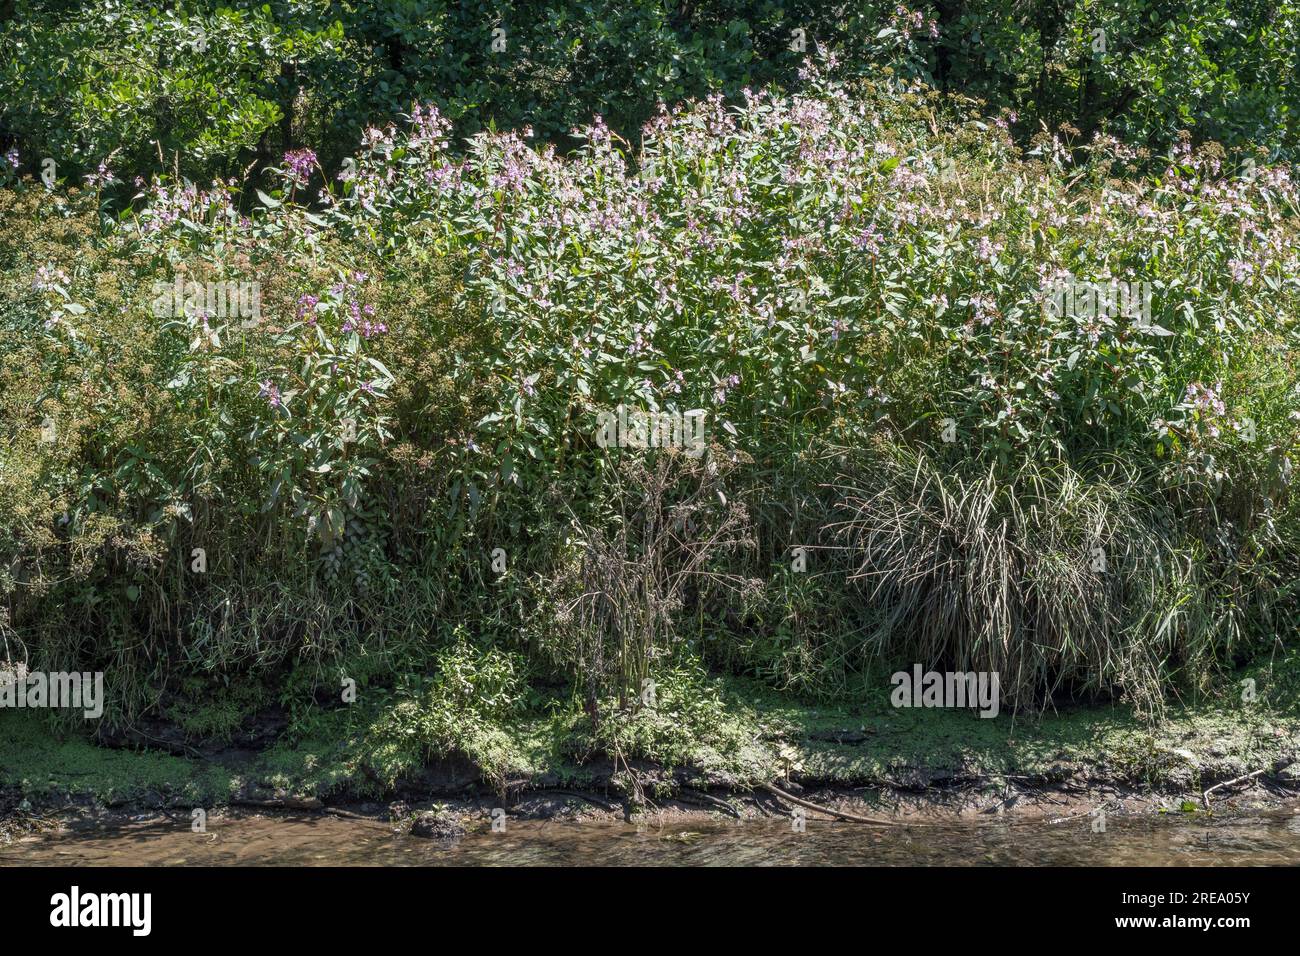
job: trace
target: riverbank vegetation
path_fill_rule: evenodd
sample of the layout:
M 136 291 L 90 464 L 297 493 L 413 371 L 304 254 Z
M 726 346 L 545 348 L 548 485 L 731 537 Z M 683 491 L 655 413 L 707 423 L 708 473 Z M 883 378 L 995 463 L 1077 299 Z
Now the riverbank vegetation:
M 144 725 L 140 736 L 98 746 L 77 735 L 57 738 L 38 714 L 11 713 L 0 724 L 0 814 L 33 817 L 62 808 L 183 811 L 229 805 L 304 809 L 409 800 L 413 804 L 486 793 L 499 802 L 532 791 L 580 792 L 635 810 L 709 792 L 727 799 L 761 791 L 764 784 L 834 793 L 846 787 L 886 804 L 917 797 L 932 807 L 958 807 L 1024 793 L 1085 802 L 1085 808 L 1129 792 L 1153 797 L 1161 806 L 1206 808 L 1202 794 L 1211 786 L 1262 770 L 1270 786 L 1294 790 L 1300 780 L 1300 716 L 1296 710 L 1297 656 L 1293 654 L 1232 674 L 1197 704 L 1173 704 L 1155 724 L 1124 705 L 1083 707 L 990 720 L 948 709 L 892 709 L 884 693 L 855 703 L 813 704 L 775 692 L 758 681 L 676 672 L 669 675 L 659 707 L 620 721 L 620 731 L 597 741 L 580 705 L 561 694 L 523 713 L 452 720 L 436 691 L 418 698 L 385 691 L 362 696 L 355 705 L 304 709 L 261 726 L 249 712 L 217 733 L 212 726 L 239 712 L 221 692 Z M 1242 702 L 1238 680 L 1255 680 L 1258 698 Z M 268 737 L 259 746 L 247 733 Z M 1235 791 L 1225 790 L 1210 808 Z
M 592 91 L 562 82 L 529 128 L 465 130 L 468 108 L 397 85 L 388 114 L 366 99 L 336 113 L 316 61 L 359 41 L 331 25 L 290 40 L 278 6 L 214 14 L 229 31 L 273 34 L 281 46 L 240 42 L 198 65 L 264 84 L 267 70 L 225 61 L 301 50 L 283 153 L 246 169 L 284 114 L 246 90 L 242 132 L 164 122 L 134 132 L 110 111 L 94 121 L 23 113 L 72 109 L 79 99 L 26 97 L 3 114 L 16 143 L 0 175 L 0 657 L 39 670 L 103 670 L 109 701 L 101 741 L 165 719 L 195 742 L 234 737 L 258 714 L 281 712 L 294 787 L 391 789 L 433 759 L 465 757 L 495 786 L 600 759 L 689 767 L 746 785 L 781 772 L 776 696 L 855 722 L 901 667 L 999 673 L 1004 719 L 948 715 L 967 735 L 1081 701 L 1115 701 L 1149 727 L 1185 706 L 1242 708 L 1226 684 L 1238 669 L 1293 655 L 1300 623 L 1300 507 L 1292 485 L 1300 436 L 1298 188 L 1286 156 L 1293 138 L 1287 87 L 1252 121 L 1246 91 L 1289 55 L 1269 38 L 1296 25 L 1290 7 L 1252 26 L 1256 64 L 1186 105 L 1173 90 L 1158 111 L 1115 112 L 1117 135 L 1063 124 L 1064 93 L 1034 99 L 1036 127 L 1025 127 L 1027 68 L 1009 65 L 992 104 L 951 89 L 964 67 L 924 41 L 934 16 L 894 13 L 884 52 L 765 62 L 764 89 L 668 88 L 654 107 L 630 79 L 614 125 L 590 116 Z M 4 22 L 28 44 L 72 43 L 107 22 L 142 43 L 194 24 L 115 6 L 42 25 L 39 17 Z M 619 407 L 702 415 L 706 449 L 604 440 L 601 415 Z M 37 127 L 90 171 L 75 185 L 41 183 Z M 1138 308 L 1059 308 L 1054 289 L 1122 285 Z M 1091 87 L 1090 110 L 1136 81 L 1044 68 L 1047 83 Z M 188 295 L 215 286 L 257 290 L 252 313 Z M 186 161 L 153 165 L 145 136 L 162 128 Z M 877 730 L 908 723 L 892 709 L 878 715 Z M 10 62 L 0 82 L 35 81 Z M 361 146 L 339 150 L 354 125 Z

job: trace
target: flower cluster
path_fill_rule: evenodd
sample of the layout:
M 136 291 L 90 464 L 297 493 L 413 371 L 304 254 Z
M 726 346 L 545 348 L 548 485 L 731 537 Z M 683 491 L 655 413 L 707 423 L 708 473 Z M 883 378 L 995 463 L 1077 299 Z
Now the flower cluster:
M 305 185 L 318 164 L 317 156 L 311 149 L 300 149 L 286 152 L 283 158 L 285 166 L 285 175 L 290 182 L 298 186 Z
M 911 10 L 902 5 L 897 5 L 890 19 L 890 26 L 899 33 L 904 40 L 910 39 L 913 34 L 923 32 L 931 39 L 937 39 L 940 35 L 937 21 L 931 18 L 926 18 L 922 11 L 916 10 Z
M 1185 402 L 1192 407 L 1202 412 L 1210 412 L 1220 416 L 1224 414 L 1224 404 L 1219 395 L 1222 388 L 1222 383 L 1217 383 L 1212 389 L 1198 382 L 1188 384 L 1185 395 Z
M 261 383 L 259 393 L 259 397 L 265 399 L 270 408 L 275 409 L 279 409 L 282 405 L 282 401 L 280 391 L 277 385 L 270 380 L 266 380 Z
M 1130 148 L 1101 136 L 1080 155 L 1045 137 L 1037 160 L 1020 163 L 1007 136 L 984 137 L 978 177 L 950 176 L 964 134 L 946 136 L 892 90 L 855 91 L 829 81 L 810 63 L 808 87 L 793 95 L 749 91 L 742 106 L 730 108 L 720 96 L 657 111 L 635 157 L 599 118 L 574 133 L 584 144 L 568 158 L 517 133 L 482 133 L 453 155 L 445 120 L 434 107 L 415 106 L 406 130 L 369 128 L 337 202 L 308 222 L 291 198 L 254 213 L 265 235 L 303 237 L 320 225 L 455 256 L 465 263 L 462 308 L 493 323 L 488 367 L 509 370 L 491 377 L 500 405 L 481 424 L 484 448 L 523 432 L 533 444 L 551 441 L 591 403 L 614 406 L 633 393 L 683 407 L 726 406 L 729 415 L 773 422 L 822 408 L 857 441 L 866 426 L 922 435 L 919 423 L 952 417 L 976 456 L 1008 457 L 1046 444 L 1074 448 L 1118 433 L 1149 449 L 1150 423 L 1180 401 L 1167 384 L 1221 378 L 1224 352 L 1206 336 L 1274 335 L 1271 319 L 1300 281 L 1300 266 L 1284 220 L 1300 207 L 1292 175 L 1265 168 L 1250 182 L 1217 167 L 1215 158 L 1180 144 L 1159 179 L 1096 178 L 1095 189 L 1075 186 L 1080 161 L 1106 169 L 1133 156 Z M 295 318 L 318 333 L 370 340 L 388 330 L 365 291 L 369 278 L 350 271 L 334 286 L 298 297 Z M 1044 308 L 1046 288 L 1072 277 L 1087 285 L 1152 288 L 1150 316 Z M 1190 414 L 1218 418 L 1217 390 L 1188 396 Z M 755 443 L 757 430 L 720 416 L 721 433 Z M 164 193 L 148 216 L 161 223 L 176 199 Z M 901 15 L 909 29 L 925 27 L 911 11 Z M 357 371 L 350 389 L 370 382 Z
M 173 229 L 186 223 L 207 224 L 225 223 L 246 230 L 250 222 L 238 214 L 235 198 L 236 181 L 231 179 L 224 183 L 213 179 L 208 190 L 202 190 L 192 183 L 170 185 L 158 182 L 148 184 L 137 179 L 136 184 L 140 191 L 135 198 L 145 200 L 145 205 L 133 222 L 133 228 L 138 236 L 161 238 Z
M 43 265 L 38 267 L 32 281 L 32 289 L 39 291 L 47 291 L 60 286 L 66 287 L 70 281 L 68 275 L 58 267 L 51 265 Z
M 100 162 L 93 173 L 87 175 L 85 179 L 88 188 L 97 190 L 113 184 L 119 181 L 110 170 L 106 162 Z

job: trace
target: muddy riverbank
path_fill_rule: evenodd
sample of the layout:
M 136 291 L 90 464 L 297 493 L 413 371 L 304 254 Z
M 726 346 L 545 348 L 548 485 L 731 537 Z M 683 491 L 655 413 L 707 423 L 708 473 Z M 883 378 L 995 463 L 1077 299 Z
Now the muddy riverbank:
M 636 786 L 626 786 L 633 768 L 606 776 L 600 788 L 520 787 L 494 791 L 465 781 L 455 787 L 455 768 L 433 768 L 423 785 L 408 783 L 386 800 L 325 799 L 272 790 L 234 793 L 227 802 L 199 807 L 186 798 L 153 793 L 107 802 L 85 793 L 50 790 L 33 799 L 12 787 L 0 791 L 0 848 L 31 844 L 31 840 L 72 838 L 75 843 L 91 835 L 193 833 L 198 835 L 260 819 L 269 833 L 282 824 L 299 827 L 306 821 L 337 821 L 417 839 L 447 842 L 517 826 L 553 823 L 585 827 L 683 828 L 729 824 L 788 827 L 828 824 L 870 830 L 900 829 L 921 834 L 999 822 L 1100 830 L 1145 819 L 1176 818 L 1187 824 L 1247 819 L 1300 807 L 1300 789 L 1294 765 L 1284 761 L 1265 772 L 1223 779 L 1200 790 L 1136 788 L 1121 781 L 1059 767 L 1053 775 L 973 776 L 920 785 L 806 785 L 790 778 L 748 790 L 695 790 L 660 768 L 640 767 Z
M 420 738 L 419 711 L 374 694 L 353 706 L 318 709 L 294 717 L 278 711 L 251 714 L 231 733 L 215 735 L 163 721 L 140 722 L 128 730 L 72 733 L 31 712 L 0 711 L 0 835 L 11 841 L 46 832 L 135 825 L 189 828 L 195 816 L 301 813 L 444 838 L 489 828 L 495 810 L 507 820 L 634 826 L 652 818 L 664 825 L 729 823 L 790 826 L 794 817 L 872 829 L 1010 819 L 1031 822 L 1161 817 L 1208 819 L 1283 809 L 1300 793 L 1300 715 L 1290 692 L 1248 702 L 1232 692 L 1240 674 L 1226 678 L 1224 691 L 1195 703 L 1173 703 L 1155 718 L 1119 705 L 1074 706 L 984 719 L 968 711 L 893 708 L 877 702 L 856 708 L 803 704 L 740 681 L 726 683 L 705 719 L 667 704 L 635 715 L 610 743 L 592 739 L 582 721 L 526 716 L 475 728 L 450 745 Z

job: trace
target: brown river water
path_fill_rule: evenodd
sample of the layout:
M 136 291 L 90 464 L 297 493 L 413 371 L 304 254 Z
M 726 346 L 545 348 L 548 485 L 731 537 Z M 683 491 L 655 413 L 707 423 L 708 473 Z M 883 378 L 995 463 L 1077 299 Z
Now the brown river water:
M 1093 833 L 1086 817 L 1062 822 L 1001 820 L 940 826 L 881 828 L 808 819 L 805 833 L 794 832 L 787 820 L 728 822 L 701 820 L 666 825 L 556 821 L 508 821 L 504 832 L 478 831 L 448 844 L 395 833 L 389 824 L 324 816 L 213 818 L 205 835 L 190 832 L 188 821 L 139 823 L 109 830 L 66 831 L 20 837 L 0 846 L 0 866 L 173 865 L 383 865 L 387 866 L 522 865 L 942 865 L 1241 866 L 1300 865 L 1300 805 L 1281 809 L 1219 818 L 1170 814 L 1109 818 L 1105 833 Z

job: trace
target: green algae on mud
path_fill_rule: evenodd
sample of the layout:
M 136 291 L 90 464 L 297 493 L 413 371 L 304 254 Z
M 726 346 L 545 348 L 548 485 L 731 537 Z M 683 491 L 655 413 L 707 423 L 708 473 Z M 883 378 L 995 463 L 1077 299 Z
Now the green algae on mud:
M 18 815 L 21 807 L 213 807 L 239 804 L 296 805 L 556 788 L 623 795 L 632 790 L 666 798 L 685 790 L 745 793 L 782 778 L 807 787 L 877 788 L 915 794 L 984 790 L 1015 780 L 1050 789 L 1067 784 L 1074 790 L 1115 788 L 1196 798 L 1211 784 L 1262 769 L 1281 786 L 1295 786 L 1300 754 L 1300 717 L 1293 692 L 1295 654 L 1280 662 L 1246 669 L 1198 703 L 1171 703 L 1157 719 L 1140 717 L 1125 705 L 1077 706 L 1037 714 L 1009 713 L 988 720 L 963 710 L 891 708 L 883 697 L 864 707 L 809 705 L 745 680 L 693 676 L 688 693 L 669 684 L 653 709 L 644 709 L 596 736 L 575 703 L 563 700 L 495 720 L 440 721 L 431 733 L 420 700 L 375 692 L 346 707 L 310 710 L 294 717 L 270 744 L 257 750 L 227 742 L 196 740 L 181 754 L 150 748 L 109 748 L 76 734 L 55 732 L 39 714 L 0 712 L 0 818 Z M 1261 692 L 1251 703 L 1232 695 L 1238 681 L 1250 678 Z M 684 699 L 706 691 L 713 703 L 702 711 Z

